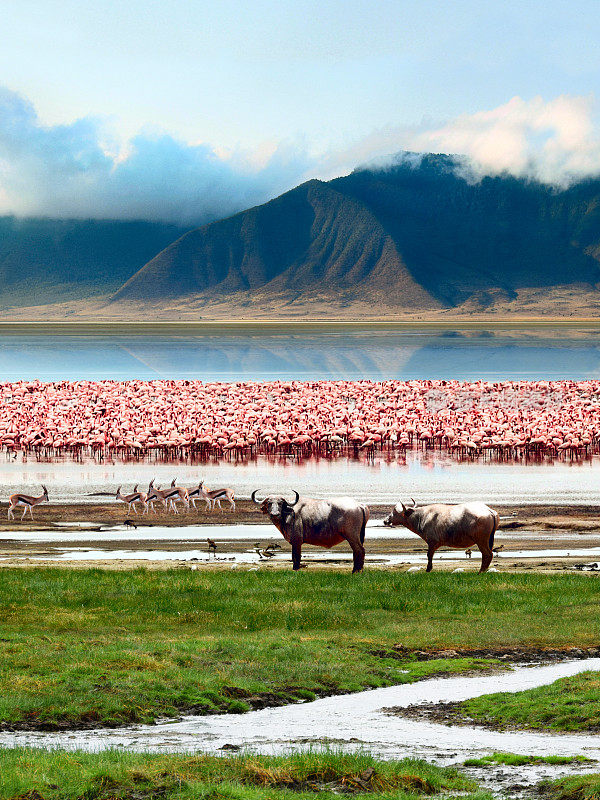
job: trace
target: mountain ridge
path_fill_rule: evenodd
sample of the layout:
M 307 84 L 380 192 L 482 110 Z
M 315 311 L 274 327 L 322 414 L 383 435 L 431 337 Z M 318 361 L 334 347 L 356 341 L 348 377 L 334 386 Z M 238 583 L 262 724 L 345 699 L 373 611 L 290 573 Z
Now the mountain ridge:
M 0 317 L 41 318 L 171 319 L 252 318 L 290 319 L 329 318 L 347 319 L 467 316 L 475 314 L 538 317 L 600 316 L 600 178 L 590 178 L 563 189 L 505 175 L 475 179 L 468 172 L 466 162 L 451 156 L 403 154 L 386 167 L 363 168 L 331 181 L 312 179 L 263 204 L 191 230 L 171 224 L 109 220 L 59 220 L 0 217 Z
M 129 279 L 113 296 L 113 302 L 190 301 L 200 310 L 218 297 L 235 296 L 243 305 L 279 296 L 285 307 L 309 301 L 311 296 L 330 297 L 333 308 L 367 300 L 383 303 L 387 309 L 431 311 L 467 307 L 483 309 L 514 303 L 520 295 L 545 290 L 549 297 L 559 287 L 571 287 L 574 293 L 589 294 L 595 304 L 600 297 L 600 180 L 588 180 L 563 190 L 508 176 L 488 177 L 472 182 L 456 169 L 461 164 L 451 157 L 425 155 L 417 164 L 403 161 L 386 169 L 363 169 L 330 181 L 311 180 L 260 206 L 187 233 L 161 251 Z

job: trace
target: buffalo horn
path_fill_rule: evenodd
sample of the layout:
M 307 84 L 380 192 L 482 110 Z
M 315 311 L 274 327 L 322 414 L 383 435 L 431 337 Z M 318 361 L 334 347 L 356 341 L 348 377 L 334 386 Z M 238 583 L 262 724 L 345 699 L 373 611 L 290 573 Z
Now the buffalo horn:
M 298 502 L 299 498 L 299 493 L 295 490 L 293 490 L 295 495 L 296 495 L 295 499 L 291 505 L 295 505 Z
M 258 504 L 260 504 L 260 501 L 257 501 L 255 498 L 256 493 L 260 490 L 254 490 L 251 495 L 251 499 L 253 503 Z

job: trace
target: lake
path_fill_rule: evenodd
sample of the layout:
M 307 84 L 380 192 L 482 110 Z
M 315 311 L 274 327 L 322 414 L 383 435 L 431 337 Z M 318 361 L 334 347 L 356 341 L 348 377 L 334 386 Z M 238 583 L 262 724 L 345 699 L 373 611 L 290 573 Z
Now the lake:
M 549 379 L 600 377 L 600 328 L 464 329 L 432 327 L 357 326 L 302 332 L 295 326 L 249 326 L 240 332 L 213 325 L 208 332 L 198 332 L 192 323 L 175 333 L 130 334 L 125 326 L 118 326 L 114 335 L 102 333 L 10 333 L 10 326 L 0 334 L 0 381 L 39 379 L 45 381 L 89 379 L 199 379 L 209 381 L 356 379 L 382 380 L 427 378 L 468 380 Z

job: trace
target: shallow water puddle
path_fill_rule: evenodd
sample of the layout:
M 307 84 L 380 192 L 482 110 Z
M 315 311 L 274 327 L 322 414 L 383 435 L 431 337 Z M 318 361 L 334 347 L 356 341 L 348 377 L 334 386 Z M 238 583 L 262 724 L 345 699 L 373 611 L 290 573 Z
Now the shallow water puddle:
M 242 564 L 247 563 L 263 565 L 274 562 L 289 562 L 291 558 L 288 552 L 278 552 L 272 558 L 262 557 L 254 550 L 228 552 L 217 556 L 207 552 L 203 539 L 198 542 L 205 549 L 179 550 L 157 549 L 128 549 L 115 547 L 110 549 L 83 547 L 50 547 L 46 553 L 3 556 L 0 560 L 59 561 L 104 561 L 135 560 L 159 562 L 167 561 L 197 562 Z M 553 549 L 502 551 L 501 558 L 495 558 L 492 565 L 494 569 L 501 569 L 503 560 L 550 558 L 555 559 L 572 557 L 584 559 L 585 563 L 592 559 L 600 559 L 600 546 L 587 548 Z M 375 554 L 366 556 L 366 564 L 378 564 L 390 566 L 425 566 L 427 559 L 424 553 Z M 304 551 L 302 558 L 305 563 L 344 563 L 352 560 L 352 554 L 345 552 L 329 552 L 325 555 Z M 475 550 L 472 558 L 468 559 L 463 550 L 436 553 L 435 561 L 455 562 L 459 561 L 478 569 L 479 553 Z M 112 542 L 115 546 L 119 544 L 119 540 Z
M 497 732 L 484 729 L 448 726 L 398 717 L 384 713 L 383 708 L 393 706 L 405 707 L 426 702 L 458 701 L 497 691 L 513 692 L 548 684 L 558 679 L 587 670 L 600 670 L 600 657 L 536 667 L 519 667 L 509 672 L 490 675 L 430 679 L 413 684 L 366 691 L 354 694 L 320 699 L 313 702 L 251 712 L 241 715 L 196 716 L 150 726 L 58 733 L 0 732 L 0 747 L 20 746 L 57 747 L 95 751 L 113 747 L 125 747 L 138 751 L 168 752 L 177 750 L 218 752 L 226 745 L 267 753 L 280 753 L 303 747 L 330 744 L 338 748 L 350 750 L 366 749 L 383 757 L 421 757 L 443 764 L 462 763 L 465 759 L 499 751 L 538 755 L 583 755 L 600 760 L 600 736 L 579 734 L 559 735 L 530 732 Z M 547 768 L 537 767 L 537 774 Z
M 0 532 L 0 541 L 18 541 L 39 543 L 68 542 L 160 541 L 199 541 L 206 542 L 207 536 L 217 541 L 258 541 L 281 540 L 281 536 L 273 525 L 267 522 L 263 524 L 243 524 L 171 526 L 151 525 L 137 520 L 134 516 L 133 521 L 137 528 L 122 525 L 106 526 L 98 526 L 93 530 L 80 530 L 78 526 L 88 525 L 93 527 L 94 523 L 62 523 L 54 530 L 42 530 L 4 531 Z M 404 529 L 386 529 L 380 522 L 370 521 L 367 525 L 367 536 L 374 539 L 399 540 L 418 539 L 414 534 Z

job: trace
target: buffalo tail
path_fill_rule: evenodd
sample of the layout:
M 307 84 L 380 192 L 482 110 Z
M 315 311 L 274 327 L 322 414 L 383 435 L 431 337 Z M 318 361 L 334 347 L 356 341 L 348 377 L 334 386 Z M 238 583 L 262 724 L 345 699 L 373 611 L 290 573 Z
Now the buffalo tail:
M 363 544 L 365 539 L 366 524 L 368 519 L 368 514 L 365 508 L 361 506 L 363 517 L 363 522 L 361 527 L 360 536 L 360 543 Z
M 494 536 L 499 524 L 499 516 L 497 512 L 493 511 L 493 527 L 490 536 L 489 540 L 489 544 L 490 550 L 493 546 L 494 542 Z

